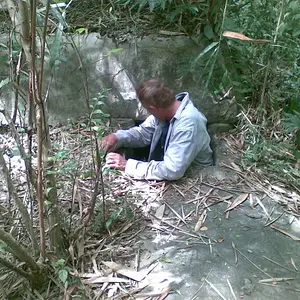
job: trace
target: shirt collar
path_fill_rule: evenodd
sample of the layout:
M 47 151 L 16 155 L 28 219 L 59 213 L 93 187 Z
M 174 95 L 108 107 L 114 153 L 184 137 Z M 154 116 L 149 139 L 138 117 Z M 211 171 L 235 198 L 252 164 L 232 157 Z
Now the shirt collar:
M 171 123 L 173 119 L 179 119 L 181 115 L 182 112 L 188 103 L 190 99 L 189 98 L 189 93 L 187 92 L 183 92 L 176 95 L 176 100 L 182 101 L 176 112 L 174 116 L 170 121 Z

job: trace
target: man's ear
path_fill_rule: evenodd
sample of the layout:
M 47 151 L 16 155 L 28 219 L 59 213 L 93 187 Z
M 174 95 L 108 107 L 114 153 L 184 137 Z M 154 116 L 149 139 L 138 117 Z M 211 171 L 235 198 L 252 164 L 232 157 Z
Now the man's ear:
M 158 108 L 156 106 L 150 105 L 149 108 L 151 111 L 156 113 L 158 110 Z

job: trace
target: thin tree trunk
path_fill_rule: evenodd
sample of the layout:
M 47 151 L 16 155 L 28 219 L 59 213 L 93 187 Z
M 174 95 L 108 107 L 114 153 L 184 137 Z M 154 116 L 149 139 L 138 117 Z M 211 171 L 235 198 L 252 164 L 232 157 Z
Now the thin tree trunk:
M 7 167 L 4 159 L 2 151 L 0 149 L 0 166 L 2 166 L 2 170 L 3 172 L 6 176 L 7 186 L 9 187 L 8 190 L 12 193 L 9 198 L 13 199 L 18 208 L 21 215 L 21 218 L 28 233 L 32 242 L 32 246 L 37 256 L 39 252 L 39 247 L 36 239 L 35 236 L 31 220 L 26 208 L 24 204 L 19 198 L 17 194 Z

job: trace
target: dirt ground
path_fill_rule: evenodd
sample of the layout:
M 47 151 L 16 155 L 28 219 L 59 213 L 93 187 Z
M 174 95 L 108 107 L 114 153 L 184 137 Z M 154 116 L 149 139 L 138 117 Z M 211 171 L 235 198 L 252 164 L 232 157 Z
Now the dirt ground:
M 119 294 L 111 299 L 182 299 L 186 300 L 199 299 L 299 299 L 300 285 L 298 268 L 300 261 L 298 246 L 300 234 L 300 222 L 298 218 L 298 210 L 299 196 L 279 186 L 260 180 L 249 172 L 241 171 L 239 164 L 239 156 L 229 151 L 224 142 L 218 145 L 218 166 L 201 169 L 192 169 L 180 181 L 165 183 L 150 183 L 129 181 L 129 189 L 137 190 L 135 202 L 144 215 L 144 226 L 134 238 L 133 249 L 133 258 L 125 260 L 117 257 L 112 259 L 118 266 L 110 267 L 115 275 L 131 279 L 131 289 L 121 289 L 119 283 L 114 284 L 120 287 Z M 113 295 L 113 283 L 101 299 L 107 299 L 108 295 Z M 153 190 L 155 196 L 149 196 Z
M 107 172 L 104 176 L 105 200 L 111 222 L 108 230 L 104 232 L 100 225 L 102 196 L 100 191 L 93 222 L 85 233 L 86 238 L 77 240 L 69 247 L 71 275 L 79 279 L 81 284 L 74 284 L 65 289 L 62 296 L 46 297 L 44 299 L 71 299 L 86 299 L 74 295 L 79 295 L 78 288 L 84 286 L 89 299 L 182 299 L 186 300 L 201 299 L 300 299 L 300 278 L 298 270 L 300 266 L 299 244 L 300 236 L 300 223 L 298 209 L 300 196 L 286 187 L 268 181 L 265 177 L 259 178 L 249 170 L 245 170 L 240 162 L 240 155 L 228 147 L 225 141 L 220 139 L 217 150 L 217 166 L 199 169 L 191 168 L 181 180 L 174 182 L 155 182 L 135 181 L 118 172 Z M 89 178 L 79 177 L 76 182 L 76 193 L 72 195 L 68 190 L 72 190 L 72 185 L 64 184 L 60 193 L 61 207 L 67 209 L 72 204 L 79 221 L 83 217 L 89 206 L 91 182 Z M 79 155 L 81 159 L 80 164 L 89 170 L 89 162 L 83 162 L 84 151 L 74 144 L 71 154 L 75 159 Z M 3 183 L 0 189 L 2 202 L 6 201 L 7 189 Z M 60 133 L 66 142 L 70 143 L 70 138 L 60 128 Z

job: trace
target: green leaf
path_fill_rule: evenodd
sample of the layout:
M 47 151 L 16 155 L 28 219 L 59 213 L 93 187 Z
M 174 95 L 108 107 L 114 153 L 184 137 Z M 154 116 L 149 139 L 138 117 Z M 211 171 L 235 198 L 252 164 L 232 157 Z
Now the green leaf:
M 300 36 L 300 29 L 296 28 L 295 28 L 292 33 L 292 36 L 296 38 L 296 37 Z
M 46 171 L 47 176 L 48 175 L 57 174 L 57 171 L 55 170 L 48 170 L 50 171 Z
M 4 242 L 0 240 L 0 251 L 5 251 L 7 247 L 7 244 Z
M 296 135 L 295 142 L 296 144 L 299 148 L 300 144 L 300 130 L 299 128 L 296 132 L 295 137 Z
M 92 114 L 92 115 L 97 114 L 103 114 L 103 111 L 101 109 L 97 109 L 93 111 Z
M 103 120 L 101 119 L 94 119 L 94 118 L 91 120 L 93 124 L 97 125 L 98 124 L 103 124 Z
M 157 4 L 157 0 L 149 0 L 149 7 L 151 12 L 153 12 L 153 11 Z
M 50 191 L 54 189 L 56 187 L 48 187 L 46 190 L 45 194 L 47 195 L 45 196 L 48 196 Z
M 46 201 L 48 200 L 44 201 L 44 203 L 46 207 L 50 207 L 52 204 L 52 202 L 50 201 Z
M 212 43 L 205 48 L 197 57 L 194 61 L 195 64 L 199 59 L 200 59 L 207 53 L 214 48 L 220 43 L 218 42 L 214 42 Z
M 300 158 L 300 152 L 295 150 L 296 151 L 293 151 L 294 158 L 295 157 L 298 161 Z
M 98 100 L 96 104 L 100 106 L 100 105 L 104 105 L 106 103 L 102 102 L 104 101 Z M 107 96 L 103 95 L 100 95 L 97 97 L 101 98 L 105 98 Z
M 83 27 L 81 28 L 79 28 L 75 30 L 77 33 L 82 34 L 82 33 L 87 31 L 87 29 Z
M 58 271 L 58 275 L 61 281 L 64 283 L 67 281 L 68 277 L 68 271 L 64 269 Z
M 115 48 L 117 49 L 113 49 L 108 52 L 110 53 L 117 53 L 124 50 L 122 49 L 124 48 Z
M 100 134 L 102 133 L 102 128 L 98 126 L 93 126 L 92 129 L 93 130 L 97 133 Z
M 95 174 L 94 171 L 90 170 L 86 172 L 81 175 L 81 177 L 85 179 L 91 177 Z
M 123 210 L 122 206 L 121 208 L 119 208 L 113 212 L 111 214 L 109 218 L 106 223 L 106 228 L 109 229 L 113 222 L 113 221 L 117 219 L 122 212 Z
M 207 24 L 204 28 L 204 34 L 207 38 L 211 40 L 212 39 L 214 38 L 214 34 L 212 28 L 210 24 Z
M 55 269 L 56 268 L 64 266 L 65 262 L 65 260 L 64 259 L 60 259 L 57 261 L 52 263 L 52 265 Z
M 0 82 L 0 89 L 7 85 L 9 82 L 9 78 L 7 78 L 3 80 Z
M 165 256 L 162 256 L 162 260 L 167 263 L 172 263 L 172 260 L 169 258 Z
M 289 9 L 293 10 L 298 11 L 299 7 L 299 2 L 297 1 L 291 1 L 288 6 L 289 6 Z
M 68 154 L 72 151 L 70 150 L 62 150 L 58 151 L 55 155 L 56 158 L 58 159 L 62 159 L 68 156 Z
M 14 147 L 11 153 L 13 156 L 20 156 L 21 155 L 19 150 L 20 149 L 16 147 L 15 149 Z

